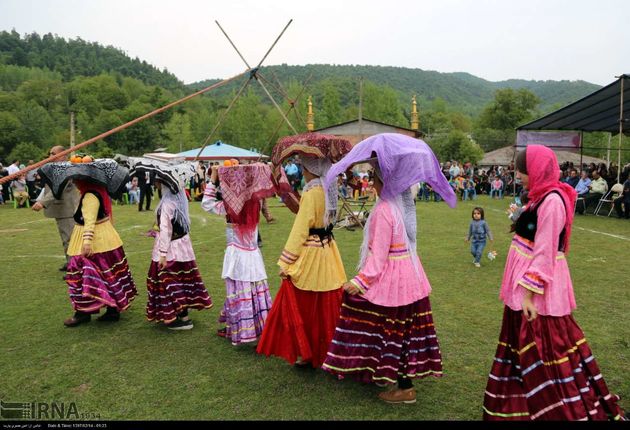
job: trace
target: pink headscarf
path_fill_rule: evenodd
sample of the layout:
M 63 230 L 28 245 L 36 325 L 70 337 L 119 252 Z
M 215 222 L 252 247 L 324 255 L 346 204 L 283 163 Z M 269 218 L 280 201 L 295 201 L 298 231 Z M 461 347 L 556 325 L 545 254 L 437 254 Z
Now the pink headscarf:
M 555 153 L 547 147 L 542 145 L 529 145 L 526 149 L 526 168 L 529 179 L 529 183 L 528 187 L 529 191 L 528 196 L 531 206 L 539 204 L 541 201 L 549 192 L 554 191 L 558 192 L 564 201 L 566 214 L 565 229 L 566 230 L 563 247 L 565 253 L 568 253 L 571 230 L 574 214 L 574 207 L 577 196 L 575 189 L 569 185 L 559 181 L 560 175 L 559 165 Z

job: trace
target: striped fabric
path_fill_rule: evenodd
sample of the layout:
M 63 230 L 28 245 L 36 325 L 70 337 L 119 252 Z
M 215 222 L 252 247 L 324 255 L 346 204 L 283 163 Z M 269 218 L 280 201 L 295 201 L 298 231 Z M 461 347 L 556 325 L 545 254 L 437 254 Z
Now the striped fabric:
M 512 310 L 506 306 L 504 311 L 503 322 L 499 343 L 487 384 L 483 407 L 483 420 L 623 420 L 623 414 L 617 403 L 618 397 L 610 393 L 582 331 L 571 315 L 560 317 L 539 316 L 529 324 L 522 316 L 522 312 Z
M 219 322 L 226 324 L 226 337 L 231 340 L 232 345 L 256 341 L 262 333 L 267 316 L 272 306 L 272 301 L 267 281 L 265 280 L 255 282 L 237 281 L 226 277 L 226 298 L 223 309 L 219 318 Z
M 113 307 L 120 311 L 126 310 L 137 294 L 136 288 L 130 272 L 123 248 L 120 247 L 110 251 L 94 254 L 88 258 L 80 255 L 71 257 L 65 279 L 68 285 L 69 294 L 74 310 L 89 313 L 98 313 L 101 308 L 106 306 Z
M 294 263 L 298 260 L 299 256 L 294 254 L 290 252 L 285 249 L 284 248 L 279 259 L 283 261 L 283 262 L 290 265 Z
M 429 298 L 427 297 L 405 306 L 395 307 L 387 307 L 375 305 L 357 295 L 352 296 L 345 294 L 337 327 L 325 361 L 322 368 L 340 378 L 350 377 L 365 383 L 390 384 L 396 383 L 398 376 L 412 379 L 430 376 L 442 376 L 442 361 L 438 340 L 434 326 Z
M 368 290 L 370 286 L 369 283 L 365 277 L 358 273 L 355 277 L 350 280 L 350 282 L 356 286 L 361 292 L 363 295 Z
M 544 283 L 540 277 L 530 272 L 526 272 L 517 284 L 537 294 L 544 294 Z
M 147 318 L 150 321 L 169 323 L 175 320 L 178 314 L 186 309 L 209 309 L 212 305 L 212 301 L 205 287 L 200 275 L 195 260 L 185 262 L 169 261 L 164 270 L 159 270 L 157 261 L 152 261 L 147 276 L 147 284 L 148 298 L 146 310 Z

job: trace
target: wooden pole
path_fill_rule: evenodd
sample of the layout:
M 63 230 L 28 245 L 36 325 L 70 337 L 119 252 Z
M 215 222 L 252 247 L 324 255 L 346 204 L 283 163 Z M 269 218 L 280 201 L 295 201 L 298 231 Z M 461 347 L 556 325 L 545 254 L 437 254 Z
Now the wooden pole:
M 582 159 L 584 156 L 584 131 L 580 130 L 580 176 L 582 173 L 582 166 L 583 164 Z
M 268 55 L 280 38 L 288 26 L 291 24 L 292 20 L 290 20 L 285 27 L 281 33 L 274 42 L 263 58 L 259 63 L 258 66 L 254 69 L 253 76 L 256 80 L 261 86 L 268 97 L 274 106 L 291 129 L 295 134 L 299 134 L 293 126 L 282 110 L 278 105 L 266 87 L 263 83 L 259 78 L 258 74 L 258 70 L 262 64 L 264 60 Z M 246 66 L 250 68 L 249 64 L 240 52 L 236 46 L 217 20 L 214 21 L 220 29 L 228 40 Z
M 363 78 L 361 77 L 359 81 L 359 111 L 358 115 L 359 135 L 359 140 L 361 141 L 363 140 L 362 125 L 362 120 L 363 98 Z
M 180 104 L 202 94 L 229 83 L 242 76 L 250 72 L 250 69 L 243 72 L 228 79 L 223 80 L 203 89 L 148 113 L 128 122 L 69 148 L 53 156 L 47 158 L 25 168 L 13 174 L 0 179 L 0 184 L 6 183 L 31 170 L 37 169 L 47 163 L 54 161 L 82 148 L 107 137 L 131 126 L 135 124 L 165 111 L 170 108 Z
M 620 107 L 619 128 L 619 132 L 618 155 L 618 160 L 617 179 L 617 183 L 620 183 L 621 163 L 621 148 L 623 133 L 623 124 L 624 120 L 623 115 L 624 93 L 624 87 L 625 75 L 621 75 L 620 78 L 621 82 L 620 83 Z
M 217 122 L 209 134 L 204 141 L 199 151 L 195 157 L 192 161 L 197 161 L 210 140 L 215 134 L 219 127 L 227 116 L 229 112 L 235 104 L 242 94 L 242 93 L 252 79 L 251 74 L 248 80 L 246 80 L 228 106 L 226 110 L 222 112 Z
M 70 147 L 76 146 L 75 145 L 75 129 L 74 112 L 70 112 Z
M 610 157 L 611 143 L 611 139 L 612 133 L 609 133 L 608 139 L 607 152 L 607 169 L 610 169 Z

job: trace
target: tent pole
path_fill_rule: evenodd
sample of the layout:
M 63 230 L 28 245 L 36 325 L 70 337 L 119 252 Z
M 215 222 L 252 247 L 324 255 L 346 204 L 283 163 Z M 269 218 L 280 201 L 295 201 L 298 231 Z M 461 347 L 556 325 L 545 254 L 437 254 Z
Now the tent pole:
M 621 82 L 620 83 L 620 106 L 619 129 L 619 133 L 618 154 L 618 158 L 617 179 L 617 183 L 620 183 L 621 163 L 621 148 L 623 133 L 623 124 L 624 120 L 623 115 L 624 93 L 624 87 L 625 75 L 621 75 L 620 78 Z
M 515 140 L 513 155 L 512 162 L 513 167 L 514 165 L 513 176 L 513 195 L 515 199 L 516 197 L 516 172 L 515 161 L 517 150 L 517 144 Z
M 582 175 L 582 166 L 584 165 L 584 161 L 583 163 L 582 158 L 584 155 L 584 133 L 581 129 L 580 132 L 580 175 Z
M 610 170 L 610 157 L 611 141 L 612 133 L 609 132 L 607 150 L 607 169 Z

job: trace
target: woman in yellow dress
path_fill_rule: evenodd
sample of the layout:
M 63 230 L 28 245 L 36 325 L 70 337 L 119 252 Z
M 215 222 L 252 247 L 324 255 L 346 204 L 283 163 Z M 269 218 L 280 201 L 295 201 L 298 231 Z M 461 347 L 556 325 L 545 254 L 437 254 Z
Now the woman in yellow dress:
M 283 201 L 297 213 L 291 232 L 278 261 L 282 283 L 266 322 L 257 350 L 259 354 L 279 356 L 292 364 L 317 368 L 323 363 L 336 326 L 342 298 L 342 286 L 347 279 L 341 258 L 332 232 L 337 200 L 337 188 L 335 184 L 325 190 L 322 185 L 322 180 L 331 165 L 352 149 L 347 140 L 331 136 L 310 133 L 282 139 L 274 149 L 273 160 L 275 165 L 280 167 L 283 160 L 294 154 L 300 154 L 306 184 L 297 209 L 294 193 L 282 194 Z
M 97 319 L 101 321 L 119 321 L 120 312 L 127 309 L 137 294 L 136 288 L 129 269 L 122 242 L 112 223 L 111 197 L 117 198 L 125 188 L 129 178 L 128 171 L 111 159 L 105 159 L 92 162 L 78 164 L 66 162 L 50 163 L 39 169 L 40 176 L 50 187 L 54 195 L 58 198 L 68 180 L 72 179 L 82 195 L 74 218 L 75 224 L 70 240 L 68 251 L 70 258 L 65 279 L 69 288 L 69 296 L 75 311 L 74 315 L 63 322 L 68 328 L 91 321 L 91 315 L 99 312 L 101 308 L 106 307 L 106 312 Z

